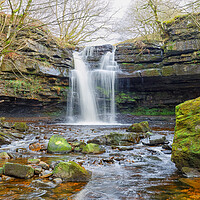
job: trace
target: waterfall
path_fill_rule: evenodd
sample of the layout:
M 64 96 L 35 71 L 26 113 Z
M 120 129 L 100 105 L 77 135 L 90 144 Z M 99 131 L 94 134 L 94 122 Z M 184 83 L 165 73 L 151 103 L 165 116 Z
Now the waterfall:
M 68 100 L 67 117 L 67 121 L 70 123 L 98 124 L 105 123 L 115 123 L 115 77 L 118 70 L 117 64 L 114 60 L 114 52 L 108 52 L 101 58 L 98 69 L 91 69 L 86 58 L 94 56 L 94 47 L 86 47 L 81 53 L 75 52 L 73 53 L 74 59 L 74 63 L 75 69 L 71 70 L 70 77 L 70 91 Z

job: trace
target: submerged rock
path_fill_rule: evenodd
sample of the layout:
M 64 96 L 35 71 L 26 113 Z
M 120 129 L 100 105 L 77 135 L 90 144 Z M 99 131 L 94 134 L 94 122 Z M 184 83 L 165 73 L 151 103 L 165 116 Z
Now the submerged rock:
M 19 163 L 9 163 L 9 162 L 4 165 L 4 175 L 17 177 L 18 178 L 26 178 L 24 179 L 30 178 L 34 176 L 34 170 L 31 166 L 18 164 Z
M 53 135 L 50 139 L 48 144 L 47 151 L 50 153 L 67 153 L 71 151 L 72 149 L 71 145 L 68 143 L 66 139 L 59 135 Z
M 53 177 L 58 178 L 60 178 L 65 181 L 80 182 L 88 182 L 91 176 L 91 175 L 86 169 L 82 167 L 78 164 L 72 161 L 68 161 L 70 162 L 60 162 L 55 168 L 53 172 Z
M 45 182 L 41 180 L 35 180 L 31 182 L 33 183 L 31 184 L 35 187 L 46 188 L 56 188 L 54 187 L 58 186 L 50 181 L 47 181 Z
M 176 122 L 175 133 L 173 142 L 172 147 L 172 160 L 175 164 L 178 169 L 182 170 L 183 167 L 187 167 L 200 169 L 200 127 L 199 129 L 200 123 L 200 97 L 193 100 L 190 100 L 183 103 L 177 106 L 176 107 Z
M 91 143 L 87 144 L 87 145 L 83 147 L 82 153 L 88 153 L 99 154 L 105 152 L 105 149 L 104 149 L 97 144 Z
M 145 133 L 149 131 L 150 131 L 149 125 L 148 121 L 142 121 L 144 122 L 136 123 L 132 124 L 127 130 L 127 132 L 132 132 L 141 133 Z

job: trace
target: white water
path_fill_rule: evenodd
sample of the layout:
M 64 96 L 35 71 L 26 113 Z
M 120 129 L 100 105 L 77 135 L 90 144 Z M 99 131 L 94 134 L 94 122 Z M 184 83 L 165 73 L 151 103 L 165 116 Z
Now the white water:
M 99 69 L 95 69 L 91 70 L 87 62 L 87 56 L 93 56 L 94 47 L 87 47 L 80 53 L 76 52 L 73 54 L 74 58 L 75 69 L 71 71 L 70 85 L 71 85 L 70 99 L 68 101 L 68 108 L 67 117 L 69 123 L 90 124 L 96 124 L 115 123 L 115 80 L 116 72 L 118 69 L 117 63 L 114 60 L 114 52 L 108 52 L 103 56 L 99 65 Z

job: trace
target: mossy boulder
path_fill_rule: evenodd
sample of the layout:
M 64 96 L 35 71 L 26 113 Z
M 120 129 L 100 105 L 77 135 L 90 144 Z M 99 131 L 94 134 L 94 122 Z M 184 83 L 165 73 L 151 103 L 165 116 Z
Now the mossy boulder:
M 193 100 L 190 100 L 183 103 L 177 106 L 176 107 L 176 122 L 175 133 L 173 142 L 172 147 L 172 160 L 175 164 L 178 169 L 180 170 L 184 167 L 199 168 L 200 170 L 200 97 Z
M 71 145 L 69 144 L 65 138 L 59 135 L 53 135 L 50 139 L 48 144 L 47 151 L 50 153 L 67 153 L 71 151 L 72 149 Z
M 149 125 L 148 121 L 142 121 L 144 122 L 136 123 L 132 124 L 127 130 L 127 132 L 132 132 L 141 133 L 145 133 L 149 131 L 150 131 Z
M 72 161 L 68 161 L 70 162 L 60 162 L 54 169 L 53 173 L 53 177 L 57 178 L 61 178 L 63 181 L 78 182 L 88 182 L 91 176 L 91 172 L 90 174 L 86 169 L 82 167 L 78 164 Z
M 105 149 L 101 148 L 98 144 L 90 143 L 88 144 L 87 145 L 83 147 L 82 153 L 84 153 L 89 154 L 87 153 L 95 154 L 99 154 L 105 152 Z
M 18 164 L 19 163 L 9 163 L 9 162 L 4 165 L 4 175 L 17 177 L 18 178 L 22 178 L 26 179 L 30 178 L 34 176 L 34 170 L 31 166 Z
M 28 130 L 28 127 L 26 123 L 24 122 L 15 122 L 15 124 L 13 126 L 15 129 L 21 131 L 19 132 L 24 132 Z

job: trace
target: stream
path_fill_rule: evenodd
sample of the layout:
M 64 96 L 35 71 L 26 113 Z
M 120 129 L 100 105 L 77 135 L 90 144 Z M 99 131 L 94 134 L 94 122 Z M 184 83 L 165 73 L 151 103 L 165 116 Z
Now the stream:
M 37 152 L 29 150 L 29 145 L 34 142 L 39 142 L 44 144 L 48 143 L 50 137 L 54 134 L 61 134 L 70 142 L 77 140 L 86 142 L 91 139 L 97 136 L 108 134 L 112 132 L 121 133 L 125 133 L 133 118 L 129 119 L 127 124 L 104 125 L 92 126 L 70 125 L 63 123 L 53 123 L 49 122 L 29 120 L 28 124 L 30 128 L 29 133 L 24 138 L 10 144 L 1 146 L 0 152 L 6 151 L 14 157 L 10 160 L 0 160 L 0 168 L 6 162 L 14 162 L 26 164 L 28 158 L 39 158 L 49 164 L 58 160 L 67 161 L 72 160 L 79 163 L 88 170 L 92 172 L 92 179 L 87 183 L 73 183 L 75 182 L 62 183 L 54 188 L 49 188 L 35 187 L 31 184 L 34 178 L 25 180 L 16 178 L 5 180 L 1 177 L 0 182 L 0 199 L 8 200 L 17 199 L 25 199 L 40 200 L 45 199 L 52 200 L 54 199 L 59 200 L 64 199 L 87 200 L 97 199 L 106 200 L 132 200 L 143 199 L 147 200 L 166 199 L 195 199 L 194 196 L 199 194 L 199 192 L 181 181 L 182 175 L 179 174 L 173 162 L 171 162 L 171 156 L 170 151 L 162 148 L 162 145 L 156 146 L 150 146 L 144 145 L 140 140 L 139 144 L 132 145 L 124 148 L 122 147 L 105 146 L 106 150 L 103 154 L 94 155 L 90 154 L 72 153 L 62 155 L 45 153 L 46 151 Z M 152 132 L 158 136 L 163 135 L 171 144 L 173 140 L 174 128 L 174 119 L 166 119 L 158 118 L 148 118 Z M 139 117 L 134 119 L 135 122 L 144 120 Z M 16 121 L 15 118 L 10 120 Z

